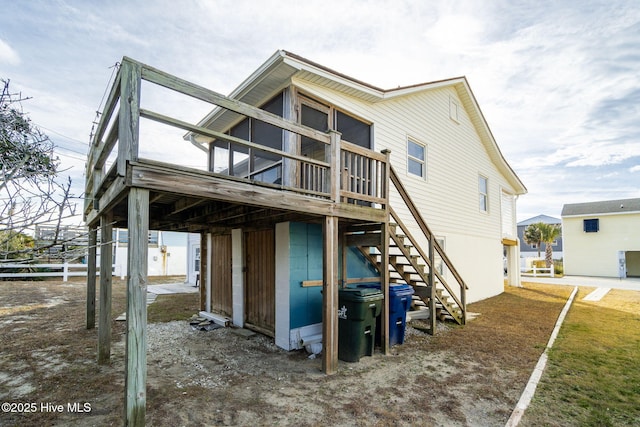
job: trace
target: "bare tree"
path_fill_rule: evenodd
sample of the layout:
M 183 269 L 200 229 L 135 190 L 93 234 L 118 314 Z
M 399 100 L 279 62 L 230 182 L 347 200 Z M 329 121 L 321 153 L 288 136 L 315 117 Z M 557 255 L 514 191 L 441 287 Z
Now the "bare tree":
M 28 100 L 19 93 L 11 93 L 8 80 L 0 79 L 3 88 L 0 97 L 0 259 L 30 258 L 41 249 L 26 237 L 38 225 L 44 224 L 53 225 L 59 230 L 63 220 L 74 215 L 75 207 L 70 202 L 71 179 L 58 182 L 60 160 L 54 155 L 54 143 L 33 124 L 22 108 L 22 102 Z M 59 244 L 57 230 L 55 236 L 47 245 L 51 246 Z

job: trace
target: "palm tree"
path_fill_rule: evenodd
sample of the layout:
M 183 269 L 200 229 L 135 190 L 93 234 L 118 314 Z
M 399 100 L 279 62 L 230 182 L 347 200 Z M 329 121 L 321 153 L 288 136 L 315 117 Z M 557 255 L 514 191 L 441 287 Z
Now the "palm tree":
M 538 258 L 540 258 L 540 248 L 542 241 L 542 236 L 540 227 L 545 225 L 547 225 L 541 222 L 533 223 L 529 225 L 525 228 L 523 237 L 526 243 L 530 245 L 536 245 L 538 252 Z
M 561 226 L 558 224 L 548 224 L 540 223 L 539 228 L 541 235 L 541 242 L 545 242 L 545 258 L 546 266 L 549 267 L 553 264 L 552 253 L 553 255 L 552 246 L 553 242 L 560 236 L 561 232 Z

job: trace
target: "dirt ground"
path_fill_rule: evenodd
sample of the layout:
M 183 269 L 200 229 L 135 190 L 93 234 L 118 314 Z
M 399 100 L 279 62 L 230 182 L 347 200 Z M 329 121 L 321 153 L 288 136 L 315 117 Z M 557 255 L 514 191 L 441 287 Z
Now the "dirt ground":
M 366 426 L 387 425 L 502 426 L 507 421 L 552 330 L 556 319 L 571 289 L 540 285 L 529 285 L 522 289 L 507 288 L 504 294 L 469 306 L 469 310 L 480 315 L 464 327 L 441 323 L 436 337 L 421 332 L 419 322 L 407 325 L 405 344 L 392 347 L 390 355 L 375 354 L 356 363 L 340 362 L 338 372 L 331 376 L 322 375 L 320 358 L 312 359 L 303 351 L 287 352 L 276 347 L 271 339 L 258 334 L 245 338 L 229 328 L 195 332 L 186 321 L 148 324 L 148 363 L 147 424 L 159 426 L 225 425 Z M 121 425 L 124 396 L 124 322 L 113 322 L 111 363 L 106 366 L 96 365 L 97 329 L 85 330 L 85 289 L 83 283 L 29 282 L 0 282 L 0 401 L 3 405 L 0 426 L 31 425 L 98 426 Z M 124 283 L 113 281 L 113 318 L 124 311 Z M 197 308 L 197 295 L 194 299 L 194 313 Z

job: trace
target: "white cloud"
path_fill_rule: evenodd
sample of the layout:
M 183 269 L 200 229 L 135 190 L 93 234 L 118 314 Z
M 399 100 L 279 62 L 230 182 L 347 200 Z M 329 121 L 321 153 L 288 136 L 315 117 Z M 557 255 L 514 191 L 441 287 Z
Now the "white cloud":
M 638 165 L 631 167 L 629 170 L 629 172 L 633 173 L 640 172 L 640 165 Z
M 11 65 L 17 65 L 21 63 L 20 58 L 17 52 L 7 43 L 0 38 L 0 63 L 5 63 Z

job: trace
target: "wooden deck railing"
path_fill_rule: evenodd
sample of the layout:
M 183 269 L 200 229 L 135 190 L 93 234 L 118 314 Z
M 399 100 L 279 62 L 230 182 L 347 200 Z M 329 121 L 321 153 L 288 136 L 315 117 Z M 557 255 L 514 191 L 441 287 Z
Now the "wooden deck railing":
M 341 140 L 339 132 L 330 131 L 325 133 L 293 122 L 253 106 L 225 96 L 125 57 L 111 89 L 93 138 L 86 166 L 85 216 L 93 209 L 99 209 L 94 201 L 108 190 L 106 185 L 118 177 L 126 177 L 127 163 L 143 160 L 139 158 L 140 137 L 139 130 L 140 118 L 147 119 L 220 141 L 225 141 L 263 153 L 278 157 L 287 162 L 297 171 L 298 178 L 281 184 L 280 188 L 340 202 L 371 205 L 375 204 L 386 205 L 388 179 L 385 175 L 387 156 Z M 140 104 L 142 81 L 146 81 L 218 107 L 276 126 L 286 132 L 291 132 L 329 146 L 327 160 L 323 161 L 272 148 L 142 108 Z M 116 157 L 111 169 L 106 170 L 107 159 Z M 117 156 L 114 152 L 117 145 Z

